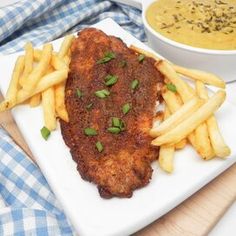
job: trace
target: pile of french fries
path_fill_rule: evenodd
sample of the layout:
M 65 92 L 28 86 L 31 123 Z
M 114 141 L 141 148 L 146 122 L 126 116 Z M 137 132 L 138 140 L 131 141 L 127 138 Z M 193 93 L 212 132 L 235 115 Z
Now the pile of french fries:
M 44 127 L 51 131 L 56 129 L 56 118 L 58 117 L 68 122 L 68 115 L 65 106 L 64 100 L 65 94 L 64 95 L 65 83 L 68 75 L 70 59 L 70 47 L 74 38 L 74 35 L 67 35 L 64 39 L 58 52 L 53 51 L 53 47 L 52 44 L 45 44 L 42 49 L 35 49 L 30 42 L 26 43 L 25 48 L 25 54 L 18 57 L 16 61 L 9 87 L 6 94 L 4 101 L 0 103 L 0 112 L 10 109 L 19 104 L 26 103 L 30 104 L 31 107 L 35 107 L 42 104 L 44 116 Z
M 197 70 L 189 69 L 175 65 L 165 60 L 159 58 L 150 52 L 144 50 L 131 45 L 131 49 L 138 53 L 143 54 L 156 60 L 155 65 L 157 69 L 161 72 L 165 79 L 164 80 L 165 84 L 162 89 L 162 94 L 164 101 L 164 119 L 159 126 L 154 125 L 149 134 L 154 138 L 152 145 L 160 147 L 158 163 L 162 169 L 170 174 L 174 169 L 174 154 L 176 150 L 184 148 L 187 143 L 191 144 L 203 160 L 209 160 L 215 157 L 225 158 L 230 155 L 230 149 L 226 144 L 220 132 L 217 121 L 214 114 L 222 104 L 224 101 L 226 96 L 225 87 L 225 82 L 218 77 L 212 74 Z M 215 86 L 221 88 L 209 98 L 205 84 Z M 180 77 L 183 76 L 192 79 L 195 83 L 195 89 Z M 167 86 L 171 84 L 176 90 L 169 90 Z

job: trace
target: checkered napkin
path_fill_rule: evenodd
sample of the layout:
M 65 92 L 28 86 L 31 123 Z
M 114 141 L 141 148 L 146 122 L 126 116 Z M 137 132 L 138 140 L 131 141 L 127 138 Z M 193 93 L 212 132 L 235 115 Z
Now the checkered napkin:
M 111 18 L 136 37 L 143 41 L 146 39 L 143 27 L 140 11 L 122 4 L 117 4 L 111 1 L 91 0 L 22 0 L 8 7 L 0 8 L 0 53 L 13 53 L 22 49 L 26 41 L 32 41 L 33 45 L 39 45 L 57 38 L 69 32 L 75 32 L 85 27 L 95 23 L 101 20 L 109 17 Z
M 74 235 L 73 230 L 65 216 L 60 205 L 48 185 L 46 180 L 39 169 L 13 141 L 3 129 L 0 129 L 0 235 L 7 236 L 22 236 L 26 235 L 39 236 Z

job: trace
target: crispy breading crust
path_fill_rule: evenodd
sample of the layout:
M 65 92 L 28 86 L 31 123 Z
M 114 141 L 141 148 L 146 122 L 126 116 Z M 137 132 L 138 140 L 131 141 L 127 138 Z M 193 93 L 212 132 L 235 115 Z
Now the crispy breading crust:
M 115 37 L 105 35 L 102 31 L 92 28 L 87 28 L 80 32 L 77 38 L 72 45 L 72 57 L 70 67 L 70 71 L 66 86 L 66 105 L 69 116 L 69 124 L 61 121 L 61 128 L 64 140 L 70 149 L 72 156 L 83 179 L 93 182 L 98 185 L 100 195 L 105 198 L 109 198 L 114 196 L 123 197 L 131 197 L 134 190 L 148 184 L 151 178 L 152 173 L 151 162 L 158 157 L 158 150 L 150 146 L 151 139 L 148 135 L 148 130 L 151 128 L 153 119 L 156 102 L 159 98 L 159 92 L 157 89 L 157 83 L 164 81 L 160 74 L 154 66 L 154 61 L 150 58 L 145 58 L 143 62 L 139 62 L 137 54 L 131 50 L 119 39 Z M 119 134 L 112 134 L 106 131 L 111 124 L 111 117 L 119 117 L 125 122 L 125 130 Z M 109 74 L 118 76 L 118 82 L 110 88 L 106 87 L 104 83 L 104 78 Z M 97 61 L 104 57 L 105 52 L 115 52 L 116 58 L 104 64 L 97 64 Z M 95 96 L 94 92 L 103 89 L 108 89 L 112 93 L 107 98 L 101 99 Z M 92 127 L 96 129 L 99 134 L 95 136 L 86 136 L 83 130 L 87 127 Z M 128 114 L 124 115 L 122 111 L 122 106 L 127 103 L 132 104 L 132 108 Z M 130 86 L 134 79 L 140 80 L 138 88 L 133 92 Z M 103 144 L 104 149 L 100 154 L 94 144 L 99 140 Z M 76 94 L 78 88 L 83 95 L 80 99 Z M 86 105 L 93 103 L 91 109 L 87 110 Z M 126 61 L 126 66 L 121 62 Z

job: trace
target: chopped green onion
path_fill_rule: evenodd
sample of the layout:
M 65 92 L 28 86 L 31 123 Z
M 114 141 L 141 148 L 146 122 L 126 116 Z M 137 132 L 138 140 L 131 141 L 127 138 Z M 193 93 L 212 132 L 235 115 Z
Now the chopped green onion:
M 121 129 L 117 127 L 109 127 L 107 130 L 111 133 L 116 134 L 120 133 Z
M 145 58 L 145 55 L 144 54 L 140 54 L 138 57 L 138 61 L 141 62 L 143 62 Z
M 95 92 L 95 95 L 100 98 L 105 98 L 110 95 L 110 92 L 108 90 L 104 89 L 103 90 L 99 90 Z
M 101 142 L 99 141 L 97 142 L 96 143 L 96 147 L 99 152 L 102 152 L 103 150 L 103 146 Z
M 132 90 L 134 90 L 138 87 L 139 83 L 140 82 L 136 79 L 132 81 L 131 86 Z
M 80 98 L 81 98 L 83 94 L 82 93 L 80 89 L 77 89 L 76 91 L 76 95 Z
M 48 139 L 51 133 L 49 129 L 48 128 L 44 126 L 40 131 L 43 138 L 46 140 Z
M 115 58 L 115 53 L 111 52 L 108 52 L 104 54 L 104 57 L 97 61 L 97 64 L 104 64 Z
M 122 60 L 120 63 L 120 67 L 122 67 L 123 68 L 127 66 L 127 61 L 126 60 Z
M 123 131 L 125 126 L 124 122 L 119 118 L 115 117 L 113 117 L 112 120 L 112 127 L 109 128 L 119 128 L 120 131 Z
M 131 107 L 129 103 L 125 103 L 127 104 L 124 104 L 122 108 L 123 114 L 126 114 L 130 111 Z
M 175 93 L 176 91 L 177 93 L 177 89 L 175 85 L 171 83 L 166 85 L 168 90 L 169 90 Z
M 112 120 L 112 126 L 116 127 L 120 127 L 120 123 L 121 123 L 119 118 L 115 117 L 113 117 Z
M 105 77 L 105 83 L 107 86 L 111 86 L 115 84 L 117 82 L 118 78 L 117 76 L 109 75 Z
M 87 110 L 91 110 L 91 109 L 93 105 L 93 103 L 91 103 L 87 105 L 86 108 Z
M 84 133 L 88 136 L 93 136 L 97 135 L 97 131 L 95 129 L 91 128 L 87 127 L 89 128 L 85 128 L 84 131 Z

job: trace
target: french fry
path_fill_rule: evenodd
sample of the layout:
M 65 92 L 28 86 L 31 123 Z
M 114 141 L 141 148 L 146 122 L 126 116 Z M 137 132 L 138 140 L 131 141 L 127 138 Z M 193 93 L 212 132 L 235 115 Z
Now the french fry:
M 64 100 L 65 98 L 65 82 L 63 82 L 55 86 L 55 90 L 56 104 L 56 112 L 59 117 L 63 120 L 67 122 L 69 121 L 69 119 L 68 114 L 66 109 Z
M 186 119 L 181 123 L 179 124 L 174 128 L 153 140 L 152 145 L 157 146 L 166 145 L 164 144 L 173 145 L 175 144 L 184 138 L 196 129 L 199 125 L 207 120 L 220 106 L 224 101 L 226 96 L 226 95 L 225 91 L 220 90 L 215 94 L 204 104 L 196 111 L 193 113 Z
M 12 77 L 10 82 L 9 87 L 6 94 L 6 100 L 7 100 L 14 105 L 15 105 L 16 101 L 16 96 L 18 88 L 19 80 L 20 77 L 23 71 L 24 67 L 24 56 L 19 56 L 16 61 L 13 71 Z
M 64 99 L 65 101 L 65 82 L 62 83 L 55 86 L 56 108 L 56 112 L 59 117 L 63 120 L 67 122 L 69 121 L 68 114 L 66 109 Z M 62 44 L 58 53 L 58 57 L 60 58 L 64 58 L 66 65 L 69 65 L 70 60 L 68 56 L 67 55 L 69 51 L 71 44 L 74 38 L 74 36 L 73 35 L 69 35 L 67 36 L 66 36 Z
M 37 86 L 31 93 L 31 94 L 26 93 L 22 90 L 20 90 L 17 94 L 17 104 L 21 103 L 34 95 L 41 92 L 66 80 L 67 79 L 68 71 L 69 70 L 62 70 L 58 71 L 55 71 L 42 77 L 42 78 L 37 85 Z M 10 108 L 12 107 L 8 107 L 8 109 Z
M 55 70 L 67 69 L 68 67 L 65 61 L 62 59 L 57 55 L 53 55 L 51 61 L 52 66 L 56 69 Z
M 158 159 L 160 167 L 165 171 L 169 173 L 173 172 L 173 160 L 174 156 L 175 148 L 174 146 L 164 146 L 164 145 L 160 147 L 159 153 L 159 157 Z M 167 106 L 166 105 L 164 115 L 164 119 L 166 119 L 170 116 L 170 112 Z
M 42 106 L 43 110 L 45 127 L 46 127 L 51 131 L 56 129 L 56 120 L 55 101 L 55 93 L 54 88 L 56 85 L 53 87 L 51 87 L 47 89 L 42 92 Z M 47 74 L 49 74 L 53 72 L 54 70 L 51 65 L 48 69 Z
M 223 158 L 229 156 L 231 152 L 229 147 L 226 144 L 223 138 L 219 129 L 217 121 L 214 115 L 212 115 L 206 122 L 208 130 L 211 143 L 216 156 Z M 206 89 L 203 83 L 199 81 L 197 81 L 196 84 L 196 88 L 198 95 L 204 99 L 208 99 L 208 94 Z
M 215 155 L 215 154 L 211 145 L 210 139 L 209 138 L 207 126 L 205 122 L 204 122 L 197 127 L 195 131 L 195 148 L 196 150 L 199 154 L 204 160 L 208 160 L 212 159 Z
M 179 110 L 183 104 L 181 100 L 178 95 L 168 90 L 166 90 L 166 91 L 162 93 L 163 98 L 165 101 L 167 106 L 171 113 L 172 114 L 173 114 Z M 176 149 L 183 149 L 187 143 L 187 141 L 188 140 L 184 139 L 175 145 Z
M 37 84 L 41 78 L 46 72 L 51 59 L 52 51 L 52 46 L 51 44 L 47 44 L 43 46 L 42 55 L 38 64 L 33 70 L 23 85 L 23 92 L 27 94 L 30 94 L 35 88 Z
M 131 45 L 130 48 L 132 50 L 140 54 L 142 54 L 148 57 L 150 57 L 154 59 L 155 60 L 157 61 L 155 62 L 159 62 L 161 59 L 151 52 L 145 50 L 137 47 L 135 45 Z
M 65 36 L 60 48 L 58 54 L 59 58 L 61 58 L 65 57 L 68 53 L 72 43 L 75 37 L 73 36 L 75 35 L 69 35 Z
M 173 68 L 167 61 L 161 60 L 159 62 L 155 63 L 155 65 L 160 72 L 166 77 L 170 80 L 170 82 L 174 84 L 176 87 L 177 91 L 184 103 L 189 101 L 194 95 L 195 97 L 195 92 L 193 88 L 180 78 Z
M 71 60 L 69 56 L 67 55 L 63 58 L 65 63 L 69 68 L 70 60 Z
M 163 122 L 157 127 L 150 130 L 149 134 L 151 135 L 149 136 L 156 137 L 162 135 L 169 131 L 178 125 L 185 120 L 191 115 L 196 112 L 196 111 L 204 102 L 203 100 L 196 97 L 193 97 L 190 101 L 185 104 L 177 111 L 173 114 L 167 119 Z
M 67 63 L 62 59 L 60 58 L 59 57 L 56 53 L 53 53 L 51 57 L 51 64 L 55 70 L 67 69 L 69 67 L 65 64 Z M 40 59 L 42 54 L 42 50 L 38 49 L 34 49 L 34 60 L 37 62 L 39 62 Z
M 207 124 L 204 122 L 197 127 L 195 131 L 195 148 L 202 158 L 206 160 L 212 159 L 215 155 L 215 154 L 211 145 L 208 132 Z M 199 89 L 196 88 L 197 94 L 200 98 L 207 100 L 208 98 L 201 96 Z M 200 80 L 199 82 L 201 83 Z
M 19 80 L 19 84 L 20 84 L 22 88 L 23 86 L 23 85 L 31 72 L 32 72 L 33 68 L 33 47 L 31 42 L 30 42 L 26 43 L 26 44 L 24 48 L 25 48 L 25 57 L 24 64 L 25 64 L 23 73 Z
M 185 68 L 177 65 L 173 65 L 174 70 L 178 73 L 183 75 L 189 78 L 197 81 L 201 81 L 204 83 L 215 86 L 221 88 L 225 88 L 225 83 L 222 79 L 215 75 L 211 73 L 208 73 L 203 71 L 191 69 Z
M 54 91 L 53 87 L 51 87 L 46 90 L 42 92 L 42 105 L 43 109 L 44 117 L 45 126 L 51 131 L 56 129 L 56 121 L 55 106 L 55 102 Z

